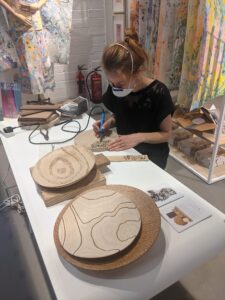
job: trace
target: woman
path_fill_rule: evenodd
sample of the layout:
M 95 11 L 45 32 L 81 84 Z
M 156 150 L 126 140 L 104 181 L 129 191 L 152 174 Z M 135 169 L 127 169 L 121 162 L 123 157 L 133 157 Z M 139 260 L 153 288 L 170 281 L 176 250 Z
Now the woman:
M 103 96 L 103 103 L 113 114 L 102 126 L 106 130 L 116 126 L 119 137 L 111 142 L 108 146 L 109 151 L 122 151 L 133 147 L 142 154 L 147 154 L 150 160 L 160 167 L 165 169 L 169 152 L 168 142 L 171 132 L 171 126 L 172 122 L 171 117 L 174 111 L 174 106 L 168 89 L 164 84 L 159 81 L 148 78 L 145 74 L 145 69 L 148 62 L 148 57 L 144 50 L 138 43 L 138 35 L 133 31 L 129 29 L 125 31 L 125 37 L 124 42 L 109 45 L 104 51 L 102 61 L 104 70 L 109 82 L 109 86 L 106 92 Z M 97 136 L 99 132 L 100 121 L 98 121 L 92 126 Z

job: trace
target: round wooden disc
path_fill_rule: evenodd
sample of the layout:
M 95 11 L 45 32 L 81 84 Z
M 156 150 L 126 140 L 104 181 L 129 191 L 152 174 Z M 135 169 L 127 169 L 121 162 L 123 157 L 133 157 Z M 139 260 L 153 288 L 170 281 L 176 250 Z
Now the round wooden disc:
M 71 202 L 70 205 L 61 217 L 58 234 L 62 247 L 70 254 L 82 258 L 100 258 L 110 256 L 123 250 L 131 244 L 138 235 L 141 227 L 141 218 L 138 210 L 134 203 L 129 200 L 126 196 L 116 191 L 99 187 L 91 191 L 86 192 Z
M 135 204 L 138 209 L 141 216 L 141 227 L 138 238 L 128 247 L 124 250 L 119 253 L 105 258 L 91 259 L 82 259 L 74 256 L 65 251 L 60 242 L 59 237 L 59 225 L 61 221 L 62 217 L 67 209 L 71 204 L 71 202 L 66 205 L 59 215 L 56 221 L 54 229 L 54 238 L 57 250 L 59 254 L 67 261 L 73 265 L 79 268 L 90 270 L 94 270 L 99 271 L 116 269 L 124 266 L 138 259 L 153 246 L 158 236 L 160 229 L 161 222 L 159 210 L 154 202 L 147 194 L 140 190 L 129 186 L 117 185 L 108 185 L 100 188 L 110 190 L 118 192 L 122 194 Z M 96 190 L 96 188 L 88 190 L 91 191 Z M 73 200 L 72 201 L 77 200 L 77 197 Z M 83 192 L 79 197 L 83 195 Z
M 68 186 L 73 184 L 79 181 L 83 178 L 88 175 L 93 168 L 95 164 L 95 158 L 92 152 L 82 146 L 78 145 L 71 146 L 63 147 L 62 148 L 55 150 L 42 157 L 32 169 L 32 175 L 35 182 L 41 186 L 48 188 L 60 188 Z
M 86 147 L 90 150 L 94 152 L 98 152 L 107 151 L 107 146 L 109 142 L 118 137 L 117 133 L 113 131 L 110 130 L 106 132 L 106 134 L 102 141 L 100 143 L 100 138 L 96 137 L 93 130 L 87 130 L 85 131 L 80 133 L 74 140 L 75 144 L 77 144 L 82 145 Z

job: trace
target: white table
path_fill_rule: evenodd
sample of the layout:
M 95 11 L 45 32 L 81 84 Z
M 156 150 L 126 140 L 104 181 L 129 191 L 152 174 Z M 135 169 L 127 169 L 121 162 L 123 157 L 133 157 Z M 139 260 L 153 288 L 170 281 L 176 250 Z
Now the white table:
M 29 170 L 40 158 L 47 151 L 51 151 L 51 146 L 43 146 L 31 145 L 28 141 L 28 132 L 21 132 L 10 138 L 1 137 L 9 160 L 35 236 L 52 285 L 58 300 L 90 299 L 107 300 L 130 299 L 139 300 L 149 299 L 181 278 L 195 268 L 216 256 L 219 252 L 225 248 L 225 218 L 224 214 L 212 206 L 199 196 L 164 171 L 159 168 L 151 162 L 137 162 L 111 163 L 106 174 L 107 184 L 121 184 L 133 186 L 140 189 L 145 190 L 163 185 L 168 186 L 173 186 L 175 190 L 200 202 L 211 211 L 212 217 L 205 220 L 181 233 L 177 233 L 163 218 L 159 237 L 153 248 L 137 261 L 119 270 L 104 272 L 90 272 L 80 270 L 70 265 L 59 257 L 53 239 L 53 231 L 55 220 L 62 209 L 68 201 L 46 208 L 41 198 L 37 192 Z M 69 134 L 61 134 L 59 126 L 50 130 L 50 139 L 59 140 L 69 136 Z M 116 154 L 135 154 L 134 149 Z M 83 127 L 86 123 L 87 116 L 80 120 Z M 38 135 L 34 139 L 43 141 L 43 138 Z M 106 156 L 112 153 L 106 152 Z

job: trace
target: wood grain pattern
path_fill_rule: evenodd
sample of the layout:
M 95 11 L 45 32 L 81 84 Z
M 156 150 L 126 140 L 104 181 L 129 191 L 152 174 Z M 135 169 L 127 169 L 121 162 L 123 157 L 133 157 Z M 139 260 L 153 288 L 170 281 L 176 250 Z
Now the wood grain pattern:
M 104 154 L 100 153 L 101 154 L 96 154 L 95 157 L 96 166 L 97 168 L 101 168 L 106 166 L 110 164 L 110 161 Z
M 97 188 L 93 191 L 88 191 L 71 203 L 67 210 L 63 214 L 59 227 L 59 239 L 64 249 L 72 255 L 83 258 L 99 258 L 109 256 L 119 252 L 123 250 L 133 242 L 139 233 L 141 226 L 141 221 L 139 212 L 134 203 L 133 203 L 125 196 L 118 192 L 111 190 L 106 190 L 101 188 Z
M 32 174 L 33 178 L 38 185 L 49 188 L 59 188 L 71 185 L 79 181 L 90 173 L 93 168 L 95 164 L 95 159 L 93 154 L 89 150 L 82 146 L 76 145 L 61 148 L 49 153 L 39 160 L 32 170 Z
M 34 114 L 31 114 L 23 116 L 19 116 L 18 121 L 21 122 L 32 121 L 47 122 L 49 119 L 54 113 L 53 111 L 44 111 L 42 112 L 38 112 Z
M 54 229 L 54 240 L 59 254 L 68 262 L 74 266 L 82 269 L 100 271 L 112 270 L 120 268 L 136 260 L 146 253 L 154 244 L 156 242 L 160 229 L 161 220 L 159 210 L 154 202 L 149 195 L 138 189 L 129 186 L 119 185 L 108 185 L 100 188 L 104 189 L 116 191 L 122 194 L 135 204 L 139 211 L 142 223 L 138 238 L 127 248 L 119 253 L 108 257 L 95 259 L 87 259 L 75 257 L 75 256 L 70 254 L 63 248 L 59 239 L 59 225 L 64 214 L 67 209 L 76 198 L 66 205 L 57 218 Z M 92 189 L 89 191 L 93 191 L 96 189 Z
M 38 190 L 41 195 L 44 202 L 47 207 L 51 206 L 64 201 L 67 200 L 72 199 L 83 192 L 89 189 L 96 187 L 102 186 L 106 184 L 106 179 L 96 167 L 94 167 L 88 175 L 84 178 L 78 182 L 72 185 L 58 189 L 60 188 L 54 189 L 44 188 L 40 186 L 38 186 Z
M 96 137 L 93 130 L 89 130 L 82 132 L 76 137 L 74 141 L 76 145 L 77 144 L 82 145 L 86 147 L 93 152 L 109 151 L 107 149 L 107 147 L 108 143 L 112 141 L 114 139 L 118 137 L 117 133 L 113 131 L 108 131 L 102 141 L 100 143 L 100 139 Z
M 33 104 L 34 105 L 30 104 L 24 105 L 19 109 L 24 110 L 46 110 L 44 111 L 51 110 L 55 110 L 59 108 L 63 104 L 57 103 L 53 104 L 41 104 L 43 105 Z
M 138 161 L 149 161 L 149 159 L 147 155 L 124 155 L 120 156 L 110 156 L 106 157 L 108 158 L 110 162 L 121 162 Z

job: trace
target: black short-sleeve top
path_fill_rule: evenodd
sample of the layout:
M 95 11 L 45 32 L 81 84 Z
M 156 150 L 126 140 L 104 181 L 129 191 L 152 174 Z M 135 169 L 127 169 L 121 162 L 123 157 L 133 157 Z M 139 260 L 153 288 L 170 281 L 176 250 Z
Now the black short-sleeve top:
M 111 86 L 109 86 L 106 92 L 103 96 L 103 103 L 114 115 L 116 120 L 117 134 L 124 135 L 141 132 L 156 132 L 160 131 L 160 124 L 169 114 L 173 114 L 175 108 L 169 91 L 165 84 L 157 80 L 155 80 L 146 87 L 136 92 L 133 92 L 127 96 L 122 98 L 116 97 L 112 92 Z M 162 155 L 163 153 L 168 155 L 168 143 L 153 144 L 143 143 L 136 146 L 135 149 L 144 154 L 153 155 Z

